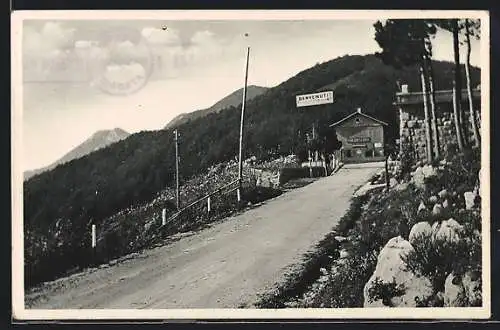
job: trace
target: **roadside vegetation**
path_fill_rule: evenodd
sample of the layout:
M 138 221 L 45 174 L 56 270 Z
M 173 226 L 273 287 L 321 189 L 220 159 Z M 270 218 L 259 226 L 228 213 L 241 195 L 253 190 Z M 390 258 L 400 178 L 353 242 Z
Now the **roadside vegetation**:
M 477 188 L 480 164 L 479 149 L 465 154 L 450 154 L 436 168 L 436 175 L 425 178 L 423 185 L 414 180 L 419 167 L 414 165 L 411 172 L 403 174 L 399 165 L 393 172 L 394 176 L 407 177 L 389 190 L 370 191 L 365 195 L 353 198 L 349 210 L 340 220 L 337 226 L 309 254 L 305 255 L 303 264 L 294 268 L 284 283 L 279 284 L 276 289 L 263 295 L 257 306 L 263 308 L 309 307 L 318 308 L 335 308 L 368 307 L 375 301 L 381 301 L 384 306 L 398 306 L 397 298 L 403 299 L 406 292 L 405 284 L 398 280 L 374 277 L 370 286 L 366 285 L 372 276 L 377 275 L 376 269 L 384 266 L 379 256 L 390 240 L 396 237 L 411 242 L 412 249 L 393 264 L 401 268 L 401 275 L 412 274 L 429 282 L 429 295 L 406 303 L 420 307 L 457 306 L 481 306 L 481 230 L 480 197 L 476 196 L 472 205 L 466 205 L 464 194 Z M 450 284 L 459 287 L 459 297 L 451 297 Z M 429 231 L 419 232 L 413 228 L 427 222 Z M 457 221 L 457 227 L 446 227 L 442 222 L 451 223 Z M 472 287 L 464 281 L 473 282 L 473 292 L 467 293 Z

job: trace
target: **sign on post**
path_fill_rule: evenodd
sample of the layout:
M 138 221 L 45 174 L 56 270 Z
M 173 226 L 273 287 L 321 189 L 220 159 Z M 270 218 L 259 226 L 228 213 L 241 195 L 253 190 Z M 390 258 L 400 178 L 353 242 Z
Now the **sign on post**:
M 302 107 L 333 103 L 333 91 L 327 91 L 323 92 L 315 93 L 311 94 L 297 95 L 296 98 L 296 106 L 298 107 Z

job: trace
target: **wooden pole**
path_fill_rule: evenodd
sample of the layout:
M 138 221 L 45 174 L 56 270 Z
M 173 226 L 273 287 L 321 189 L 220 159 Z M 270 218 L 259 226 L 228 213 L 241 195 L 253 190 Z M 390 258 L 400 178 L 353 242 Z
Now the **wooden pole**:
M 178 131 L 176 128 L 174 132 L 175 140 L 175 154 L 176 174 L 176 202 L 177 210 L 181 209 L 180 208 L 179 180 L 179 165 L 178 146 Z
M 389 191 L 390 185 L 389 181 L 388 168 L 388 156 L 386 153 L 385 160 L 385 178 L 386 186 L 386 190 Z
M 428 104 L 429 104 L 427 86 L 423 64 L 420 67 L 420 72 L 422 89 L 423 101 L 424 117 L 424 121 L 426 141 L 426 152 L 427 164 L 431 164 L 433 160 L 433 147 L 431 131 L 431 125 L 429 113 L 429 109 Z
M 243 163 L 242 165 L 243 149 L 243 137 L 244 119 L 244 115 L 246 103 L 247 84 L 248 76 L 249 55 L 250 51 L 250 47 L 247 47 L 246 63 L 245 70 L 245 76 L 243 94 L 241 110 L 240 126 L 239 147 L 239 156 L 238 179 L 238 183 L 239 187 L 238 192 L 238 201 L 241 201 L 241 196 L 240 191 L 242 184 L 242 169 Z

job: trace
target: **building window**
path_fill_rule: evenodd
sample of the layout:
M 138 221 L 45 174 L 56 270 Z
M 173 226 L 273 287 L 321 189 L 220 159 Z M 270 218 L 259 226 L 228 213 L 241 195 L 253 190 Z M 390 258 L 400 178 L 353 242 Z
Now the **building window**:
M 370 158 L 368 157 L 372 157 L 374 156 L 373 154 L 373 150 L 366 150 L 365 153 L 365 157 Z

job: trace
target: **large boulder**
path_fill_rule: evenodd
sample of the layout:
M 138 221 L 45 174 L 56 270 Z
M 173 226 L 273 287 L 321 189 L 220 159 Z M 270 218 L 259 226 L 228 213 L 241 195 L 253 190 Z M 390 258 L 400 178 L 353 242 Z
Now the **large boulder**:
M 425 188 L 425 179 L 431 177 L 436 176 L 437 172 L 435 168 L 430 165 L 426 165 L 424 166 L 418 167 L 415 171 L 412 176 L 412 181 L 415 185 L 417 187 L 421 189 Z
M 428 299 L 433 293 L 431 282 L 426 278 L 417 276 L 408 270 L 402 259 L 408 253 L 413 250 L 411 243 L 400 236 L 390 239 L 381 251 L 378 257 L 378 261 L 374 272 L 364 287 L 364 307 L 382 307 L 387 306 L 381 299 L 370 301 L 369 291 L 373 288 L 377 280 L 387 283 L 391 283 L 395 282 L 397 286 L 403 286 L 404 292 L 401 296 L 389 297 L 390 301 L 390 306 L 399 307 L 416 307 L 416 297 L 420 300 Z
M 410 244 L 413 244 L 417 238 L 417 237 L 421 236 L 425 236 L 430 237 L 432 234 L 432 229 L 431 225 L 427 222 L 423 221 L 424 222 L 419 222 L 414 225 L 411 229 L 409 235 L 409 240 Z
M 476 191 L 466 191 L 468 192 L 464 192 L 465 205 L 467 210 L 469 210 L 473 208 L 475 204 L 475 200 L 477 196 L 478 195 L 474 192 Z
M 441 239 L 447 241 L 451 243 L 456 243 L 462 238 L 462 234 L 464 229 L 465 228 L 452 218 L 439 222 L 435 222 L 432 227 L 433 235 L 433 239 Z
M 444 307 L 465 307 L 467 304 L 467 299 L 464 287 L 463 287 L 461 278 L 453 273 L 448 275 L 445 281 L 444 300 Z

